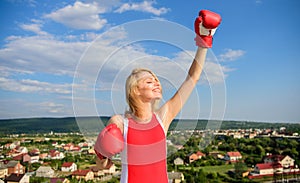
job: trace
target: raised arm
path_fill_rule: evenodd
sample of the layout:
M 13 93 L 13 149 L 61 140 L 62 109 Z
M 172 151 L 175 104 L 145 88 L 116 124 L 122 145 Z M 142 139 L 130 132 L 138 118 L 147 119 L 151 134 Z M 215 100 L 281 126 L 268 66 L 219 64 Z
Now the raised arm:
M 196 52 L 195 57 L 189 69 L 188 74 L 185 80 L 177 91 L 172 98 L 165 103 L 159 110 L 158 112 L 163 122 L 166 131 L 172 121 L 180 111 L 192 92 L 196 85 L 199 79 L 203 69 L 207 53 L 208 48 L 212 48 L 212 37 L 221 21 L 221 17 L 217 14 L 207 10 L 201 10 L 199 13 L 199 17 L 196 18 L 195 23 L 195 28 L 196 36 L 195 40 L 198 47 Z

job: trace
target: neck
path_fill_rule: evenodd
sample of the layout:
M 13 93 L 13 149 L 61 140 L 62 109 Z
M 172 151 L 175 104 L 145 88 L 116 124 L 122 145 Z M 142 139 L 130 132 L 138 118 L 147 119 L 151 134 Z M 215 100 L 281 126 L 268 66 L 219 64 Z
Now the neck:
M 152 112 L 152 107 L 151 103 L 144 103 L 144 104 L 140 106 L 138 111 L 133 114 L 133 119 L 134 117 L 136 121 L 141 122 L 149 122 L 152 118 L 153 110 Z

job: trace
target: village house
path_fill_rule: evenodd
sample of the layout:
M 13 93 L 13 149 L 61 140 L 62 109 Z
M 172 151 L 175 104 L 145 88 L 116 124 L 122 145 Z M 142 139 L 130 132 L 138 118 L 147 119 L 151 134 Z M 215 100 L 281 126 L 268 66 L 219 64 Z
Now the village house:
M 289 156 L 287 154 L 286 156 L 282 155 L 269 155 L 264 158 L 264 163 L 280 163 L 282 167 L 287 168 L 294 168 L 294 164 L 295 160 Z
M 94 178 L 94 174 L 92 170 L 88 169 L 86 170 L 77 170 L 72 173 L 72 178 L 76 178 L 78 180 L 84 180 L 86 181 L 95 179 Z
M 48 157 L 48 153 L 41 153 L 40 155 L 39 153 L 39 158 L 43 160 L 43 159 L 47 159 Z
M 214 152 L 209 152 L 209 155 L 215 158 L 216 159 L 224 159 L 224 155 L 217 151 L 212 151 Z
M 114 163 L 112 162 L 111 161 L 109 165 L 108 165 L 106 169 L 100 169 L 96 166 L 92 166 L 90 169 L 94 174 L 95 177 L 100 177 L 101 179 L 104 178 L 105 175 L 106 179 L 109 175 L 113 175 L 116 174 L 117 170 L 116 172 L 116 167 Z
M 66 144 L 63 148 L 65 149 L 63 150 L 69 151 L 73 151 L 80 152 L 81 151 L 81 147 L 73 144 L 74 143 L 70 143 Z
M 3 162 L 0 162 L 0 179 L 1 179 L 5 178 L 8 174 L 8 169 L 4 164 Z
M 236 151 L 237 152 L 227 152 L 224 158 L 226 161 L 232 162 L 236 162 L 242 159 L 242 154 L 241 156 L 240 152 Z
M 36 177 L 45 177 L 50 178 L 54 177 L 54 173 L 55 173 L 53 169 L 49 166 L 40 166 L 36 171 Z
M 256 132 L 252 132 L 250 133 L 246 133 L 244 136 L 244 138 L 251 139 L 255 138 L 257 135 L 257 133 Z
M 27 162 L 32 164 L 33 163 L 38 163 L 39 161 L 39 154 L 29 153 L 28 154 L 24 154 L 23 157 L 23 162 Z
M 96 166 L 92 166 L 91 168 L 90 166 L 91 171 L 94 173 L 94 177 L 103 177 L 104 176 L 104 172 L 101 170 L 103 169 L 101 169 Z
M 66 178 L 50 178 L 50 183 L 70 183 L 70 181 Z
M 203 157 L 207 156 L 203 153 L 199 151 L 198 152 L 190 154 L 188 157 L 189 159 L 189 163 L 193 163 L 192 162 L 202 158 Z
M 174 160 L 174 164 L 177 165 L 183 165 L 184 163 L 184 161 L 179 157 L 178 157 Z
M 184 177 L 183 173 L 179 172 L 168 172 L 168 182 L 171 183 L 180 183 L 184 181 Z
M 254 168 L 253 173 L 261 175 L 273 175 L 275 171 L 276 172 L 282 172 L 283 170 L 282 166 L 280 165 L 276 165 L 276 167 L 274 163 L 259 163 L 261 164 L 256 164 L 256 166 Z
M 95 152 L 93 148 L 92 148 L 88 150 L 88 154 L 95 154 Z
M 63 155 L 65 154 L 56 150 L 50 150 L 48 156 L 48 158 L 53 159 L 62 159 L 66 156 Z
M 116 168 L 115 164 L 111 162 L 107 167 L 108 168 L 101 170 L 105 173 L 103 174 L 114 174 L 116 172 Z
M 18 155 L 13 157 L 12 160 L 18 161 L 22 162 L 20 161 L 23 161 L 23 156 L 26 154 L 20 154 Z
M 12 149 L 8 152 L 7 152 L 6 156 L 8 157 L 12 157 L 13 158 L 19 156 L 20 156 L 23 154 L 18 151 L 16 150 L 18 149 Z
M 239 139 L 244 138 L 244 134 L 243 134 L 240 132 L 236 132 L 232 134 L 232 137 L 235 139 Z
M 58 144 L 58 142 L 52 142 L 52 146 L 56 147 Z
M 21 165 L 19 161 L 15 161 L 14 160 L 10 161 L 4 163 L 5 168 L 6 166 L 8 170 L 8 174 L 16 173 L 17 174 L 24 174 L 25 172 L 25 168 L 22 164 Z
M 15 141 L 15 142 L 7 144 L 6 143 L 6 147 L 10 149 L 14 149 L 18 147 L 19 145 L 20 147 L 20 141 Z
M 64 172 L 73 172 L 77 170 L 77 165 L 75 163 L 71 162 L 65 162 L 62 164 L 61 171 Z
M 24 154 L 28 153 L 28 149 L 25 147 L 21 146 L 17 146 L 16 149 L 16 155 L 19 154 Z M 14 155 L 13 154 L 13 156 L 14 156 Z
M 82 143 L 79 143 L 78 145 L 81 149 L 81 151 L 88 151 L 90 149 L 90 145 L 86 142 Z
M 29 183 L 29 181 L 30 177 L 28 175 L 24 174 L 18 174 L 12 173 L 14 174 L 10 174 L 8 177 L 7 176 L 4 180 L 5 183 Z

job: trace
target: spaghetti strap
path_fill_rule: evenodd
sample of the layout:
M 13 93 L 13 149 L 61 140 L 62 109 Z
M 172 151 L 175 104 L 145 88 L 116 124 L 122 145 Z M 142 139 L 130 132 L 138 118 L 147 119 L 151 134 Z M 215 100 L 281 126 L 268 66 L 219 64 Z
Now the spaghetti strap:
M 123 151 L 120 153 L 121 157 L 122 169 L 121 174 L 121 178 L 120 182 L 123 183 L 127 183 L 128 181 L 128 174 L 127 161 L 128 163 L 127 158 L 127 141 L 128 127 L 129 121 L 128 123 L 128 118 L 125 117 L 125 115 L 121 117 L 123 117 L 123 126 L 124 126 L 123 130 L 123 134 L 125 145 Z
M 162 120 L 157 113 L 154 113 L 155 116 L 157 120 L 161 126 L 163 130 L 165 135 L 167 135 L 165 131 L 164 126 Z

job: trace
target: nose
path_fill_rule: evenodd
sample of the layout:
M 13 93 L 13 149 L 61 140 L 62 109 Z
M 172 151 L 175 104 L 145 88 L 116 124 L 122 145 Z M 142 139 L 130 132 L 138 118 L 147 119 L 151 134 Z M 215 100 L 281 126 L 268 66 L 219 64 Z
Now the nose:
M 159 81 L 155 81 L 154 85 L 155 83 L 155 86 L 160 86 L 160 82 Z

